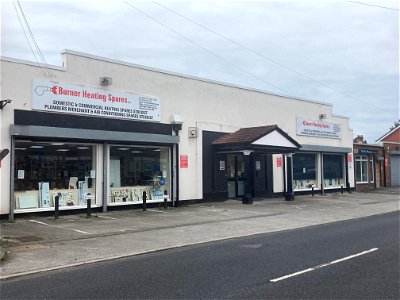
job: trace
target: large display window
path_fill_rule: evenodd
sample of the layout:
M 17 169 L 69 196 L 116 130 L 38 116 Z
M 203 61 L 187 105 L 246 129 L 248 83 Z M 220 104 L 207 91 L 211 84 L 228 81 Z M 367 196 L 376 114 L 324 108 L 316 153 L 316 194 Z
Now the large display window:
M 312 188 L 312 186 L 316 187 L 318 186 L 317 181 L 317 176 L 318 172 L 317 167 L 317 155 L 308 153 L 296 153 L 293 157 L 293 187 L 295 190 L 308 189 Z
M 109 190 L 109 196 L 108 203 L 120 205 L 126 203 L 134 204 L 143 202 L 143 192 L 146 192 L 147 202 L 161 202 L 164 198 L 164 194 L 170 195 L 170 152 L 168 147 L 149 147 L 127 146 L 110 146 L 110 159 Z
M 65 207 L 69 208 L 85 206 L 87 197 L 95 198 L 91 201 L 96 206 L 96 145 L 64 142 L 19 141 L 15 140 L 15 149 L 14 197 L 16 210 L 49 209 L 55 206 L 55 197 L 59 195 L 59 204 L 61 209 Z
M 323 168 L 324 188 L 335 188 L 339 187 L 344 186 L 344 155 L 338 154 L 323 154 Z

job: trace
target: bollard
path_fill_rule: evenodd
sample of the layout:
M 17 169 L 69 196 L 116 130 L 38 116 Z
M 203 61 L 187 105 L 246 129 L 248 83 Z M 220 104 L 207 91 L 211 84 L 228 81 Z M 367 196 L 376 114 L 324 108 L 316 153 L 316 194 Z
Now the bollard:
M 168 199 L 167 190 L 164 190 L 164 209 L 167 209 L 168 208 L 167 197 Z
M 59 192 L 55 197 L 55 204 L 54 202 L 55 210 L 55 219 L 58 219 L 59 215 L 59 198 L 61 194 Z
M 147 207 L 147 206 L 146 199 L 147 201 L 146 191 L 143 191 L 143 211 L 146 211 Z
M 323 184 L 321 184 L 321 192 L 320 190 L 321 195 L 324 195 Z
M 351 193 L 350 187 L 350 183 L 348 182 L 347 181 L 346 188 L 348 193 Z
M 312 185 L 312 195 L 314 198 L 314 185 Z
M 341 194 L 343 194 L 343 183 L 341 186 Z
M 87 212 L 87 217 L 91 217 L 91 199 L 89 198 L 88 197 L 86 201 L 87 203 L 87 207 L 86 214 Z

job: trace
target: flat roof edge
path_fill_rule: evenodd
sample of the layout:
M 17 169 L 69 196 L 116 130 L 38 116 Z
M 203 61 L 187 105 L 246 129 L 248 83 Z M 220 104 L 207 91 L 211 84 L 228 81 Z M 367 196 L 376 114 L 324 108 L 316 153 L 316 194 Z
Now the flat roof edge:
M 311 103 L 323 105 L 331 107 L 333 106 L 333 104 L 325 102 L 307 99 L 297 97 L 288 95 L 279 94 L 268 91 L 247 87 L 219 81 L 203 78 L 185 74 L 154 68 L 136 64 L 118 60 L 100 56 L 90 54 L 76 51 L 68 49 L 64 49 L 60 54 L 67 54 L 89 58 L 91 59 L 104 61 L 106 62 L 118 64 L 126 66 L 138 68 L 144 70 L 161 73 L 168 75 L 176 76 L 200 81 L 208 83 L 216 84 L 224 86 L 237 88 L 250 91 L 271 95 L 279 97 L 286 98 Z
M 23 64 L 37 67 L 42 68 L 47 68 L 60 71 L 66 71 L 66 68 L 59 66 L 47 64 L 48 65 L 43 65 L 36 62 L 20 59 L 13 58 L 5 56 L 0 56 L 0 60 L 3 61 L 7 61 L 7 62 Z

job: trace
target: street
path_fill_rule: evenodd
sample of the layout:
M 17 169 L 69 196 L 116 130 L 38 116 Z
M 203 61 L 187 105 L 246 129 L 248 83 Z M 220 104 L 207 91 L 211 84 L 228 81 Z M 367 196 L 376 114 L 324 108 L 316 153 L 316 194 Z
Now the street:
M 42 273 L 1 281 L 1 299 L 87 299 L 168 298 L 172 299 L 205 298 L 233 298 L 242 299 L 257 298 L 261 299 L 272 298 L 308 299 L 312 298 L 359 299 L 399 299 L 399 211 L 368 217 L 297 229 L 238 238 L 178 248 L 125 258 Z

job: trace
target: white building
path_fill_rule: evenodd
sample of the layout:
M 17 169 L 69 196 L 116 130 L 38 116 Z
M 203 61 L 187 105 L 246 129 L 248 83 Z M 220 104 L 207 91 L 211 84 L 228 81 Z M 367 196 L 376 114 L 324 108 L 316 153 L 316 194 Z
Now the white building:
M 240 197 L 270 197 L 283 194 L 290 200 L 294 193 L 315 190 L 333 190 L 342 187 L 354 187 L 352 140 L 353 135 L 346 117 L 334 115 L 330 104 L 288 97 L 257 90 L 145 67 L 69 50 L 62 52 L 63 66 L 48 66 L 55 76 L 51 77 L 37 63 L 1 57 L 1 100 L 11 99 L 0 111 L 0 149 L 10 149 L 10 153 L 1 161 L 0 214 L 8 214 L 54 210 L 55 196 L 60 196 L 60 209 L 84 208 L 87 194 L 94 196 L 93 205 L 107 210 L 108 206 L 141 204 L 144 191 L 149 202 L 163 201 L 164 192 L 173 201 L 205 199 L 222 199 Z

